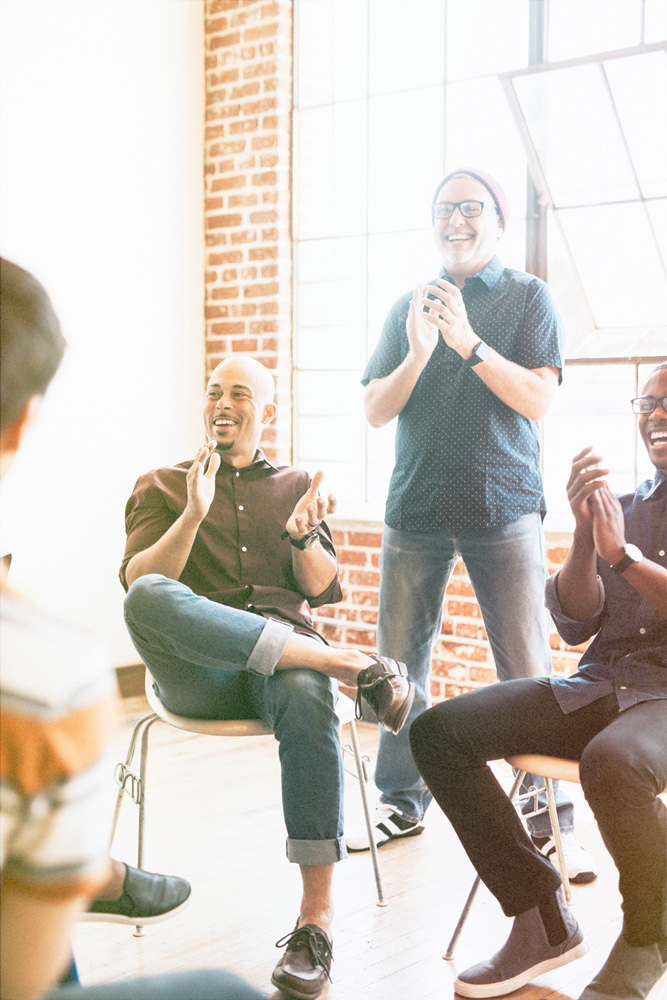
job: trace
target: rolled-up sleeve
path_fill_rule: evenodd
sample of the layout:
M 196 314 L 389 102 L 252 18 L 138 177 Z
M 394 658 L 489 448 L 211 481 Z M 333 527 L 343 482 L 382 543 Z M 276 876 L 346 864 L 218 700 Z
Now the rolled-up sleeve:
M 584 621 L 575 620 L 565 615 L 561 607 L 558 592 L 558 581 L 560 570 L 548 579 L 545 588 L 545 602 L 560 636 L 570 645 L 578 645 L 586 641 L 600 630 L 605 603 L 605 592 L 603 583 L 600 577 L 597 577 L 599 598 L 597 608 L 593 615 Z

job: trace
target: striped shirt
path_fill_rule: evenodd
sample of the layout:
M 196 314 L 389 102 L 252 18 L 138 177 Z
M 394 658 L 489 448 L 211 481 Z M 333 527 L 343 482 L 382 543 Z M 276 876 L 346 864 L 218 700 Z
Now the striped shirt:
M 115 680 L 106 651 L 92 639 L 40 613 L 17 595 L 3 590 L 0 618 L 2 669 L 0 676 L 0 861 L 4 885 L 33 896 L 64 898 L 81 894 L 93 895 L 107 877 L 109 835 L 111 819 L 110 772 L 105 752 L 115 721 Z

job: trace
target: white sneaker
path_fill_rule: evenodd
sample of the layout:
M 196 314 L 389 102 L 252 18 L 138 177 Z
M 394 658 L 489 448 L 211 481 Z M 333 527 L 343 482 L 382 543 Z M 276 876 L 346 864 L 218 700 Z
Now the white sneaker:
M 574 884 L 586 884 L 595 880 L 598 874 L 596 866 L 591 855 L 580 846 L 572 832 L 561 834 L 563 852 L 569 881 Z M 558 869 L 558 863 L 557 852 L 555 842 L 552 836 L 547 838 L 532 836 L 531 838 L 538 851 L 545 857 Z
M 376 806 L 374 814 L 371 818 L 371 823 L 375 833 L 375 842 L 378 847 L 392 840 L 420 835 L 424 829 L 423 822 L 416 820 L 408 820 L 399 814 L 389 805 L 379 802 Z M 349 852 L 358 852 L 370 850 L 367 828 L 364 822 L 354 827 L 350 832 L 345 834 L 345 841 Z

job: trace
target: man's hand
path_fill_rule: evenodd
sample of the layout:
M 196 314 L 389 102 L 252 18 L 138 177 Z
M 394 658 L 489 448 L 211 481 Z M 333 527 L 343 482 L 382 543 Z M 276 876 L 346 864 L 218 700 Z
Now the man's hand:
M 314 475 L 309 488 L 302 498 L 297 503 L 286 524 L 286 529 L 291 537 L 297 539 L 306 535 L 322 521 L 327 514 L 333 514 L 336 509 L 336 497 L 331 493 L 326 499 L 319 495 L 319 487 L 324 477 L 323 471 L 318 471 Z
M 210 441 L 199 449 L 192 465 L 187 473 L 187 498 L 186 513 L 194 520 L 200 523 L 206 516 L 209 510 L 215 494 L 215 476 L 220 466 L 220 456 L 215 451 L 215 441 Z M 204 472 L 207 461 L 208 467 Z
M 474 332 L 468 320 L 467 313 L 460 290 L 449 281 L 438 279 L 437 284 L 425 286 L 426 290 L 422 304 L 430 310 L 423 315 L 426 322 L 438 330 L 449 347 L 456 351 L 462 358 L 467 359 L 471 357 L 473 349 L 480 339 Z M 425 299 L 428 293 L 435 295 L 437 300 Z
M 438 342 L 438 330 L 428 319 L 428 315 L 423 310 L 424 305 L 432 304 L 427 299 L 428 292 L 432 286 L 421 284 L 416 287 L 410 304 L 406 326 L 410 354 L 424 367 L 430 358 Z
M 593 517 L 593 534 L 596 551 L 605 562 L 613 565 L 622 559 L 626 542 L 623 512 L 620 503 L 605 483 L 604 485 L 591 495 L 590 501 Z
M 591 446 L 587 446 L 574 457 L 567 485 L 567 496 L 576 524 L 575 530 L 583 537 L 588 537 L 589 541 L 594 545 L 593 532 L 593 516 L 592 497 L 599 491 L 607 487 L 605 477 L 609 474 L 609 470 L 601 466 L 601 456 L 595 453 Z

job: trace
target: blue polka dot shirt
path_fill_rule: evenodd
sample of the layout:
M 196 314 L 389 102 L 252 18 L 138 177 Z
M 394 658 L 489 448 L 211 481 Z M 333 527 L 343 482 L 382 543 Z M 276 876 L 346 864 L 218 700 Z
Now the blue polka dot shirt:
M 456 532 L 504 525 L 529 512 L 546 512 L 540 469 L 539 429 L 537 423 L 521 415 L 497 398 L 467 363 L 441 337 L 398 419 L 395 443 L 395 462 L 384 516 L 389 527 L 405 530 L 446 530 Z M 495 257 L 475 276 L 466 280 L 462 294 L 471 326 L 477 336 L 506 358 L 529 370 L 546 366 L 562 369 L 562 325 L 546 284 L 533 275 L 507 268 Z M 406 323 L 412 291 L 395 301 L 386 320 L 379 341 L 362 377 L 362 384 L 388 376 L 408 354 Z M 439 277 L 449 278 L 443 268 Z

